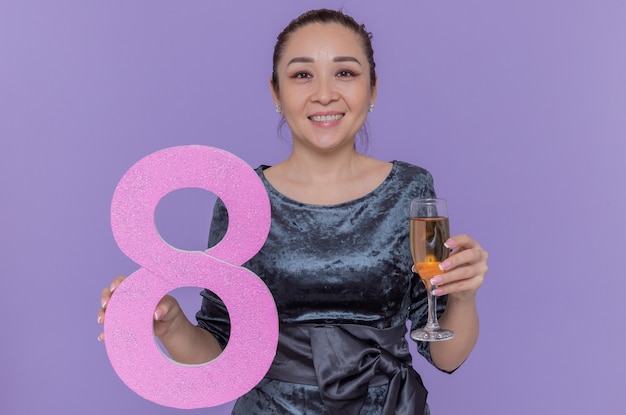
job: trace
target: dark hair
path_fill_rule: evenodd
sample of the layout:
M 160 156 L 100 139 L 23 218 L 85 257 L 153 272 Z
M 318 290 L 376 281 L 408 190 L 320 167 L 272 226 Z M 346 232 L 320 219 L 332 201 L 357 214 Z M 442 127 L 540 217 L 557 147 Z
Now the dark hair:
M 325 24 L 332 23 L 337 23 L 351 30 L 359 36 L 370 67 L 370 84 L 373 88 L 376 83 L 376 74 L 375 69 L 374 54 L 371 41 L 373 35 L 365 29 L 365 25 L 357 23 L 352 17 L 342 12 L 328 9 L 317 9 L 308 11 L 302 14 L 290 22 L 277 37 L 277 41 L 274 48 L 273 59 L 272 78 L 272 84 L 275 91 L 279 91 L 279 86 L 277 72 L 277 65 L 284 51 L 286 43 L 294 32 L 301 28 L 310 24 L 319 23 Z

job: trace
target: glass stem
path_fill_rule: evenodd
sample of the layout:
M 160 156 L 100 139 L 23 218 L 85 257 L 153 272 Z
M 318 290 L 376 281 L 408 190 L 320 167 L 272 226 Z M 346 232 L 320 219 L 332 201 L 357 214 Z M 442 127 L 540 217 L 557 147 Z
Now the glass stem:
M 437 296 L 432 293 L 436 287 L 432 286 L 428 291 L 428 316 L 426 328 L 429 330 L 437 330 L 440 328 L 437 319 Z

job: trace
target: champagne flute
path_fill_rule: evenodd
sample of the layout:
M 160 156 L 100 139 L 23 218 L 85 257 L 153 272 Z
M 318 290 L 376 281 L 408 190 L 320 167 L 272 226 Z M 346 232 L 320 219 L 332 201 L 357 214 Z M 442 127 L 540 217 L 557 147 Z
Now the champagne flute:
M 412 199 L 410 209 L 410 246 L 414 264 L 414 269 L 419 275 L 426 288 L 428 299 L 428 318 L 426 326 L 420 329 L 413 330 L 410 335 L 412 339 L 419 341 L 441 341 L 451 339 L 454 335 L 453 331 L 440 328 L 437 319 L 437 296 L 432 294 L 433 288 L 430 279 L 443 273 L 439 266 L 449 255 L 449 249 L 443 244 L 450 236 L 447 206 L 446 199 L 432 198 L 430 199 Z

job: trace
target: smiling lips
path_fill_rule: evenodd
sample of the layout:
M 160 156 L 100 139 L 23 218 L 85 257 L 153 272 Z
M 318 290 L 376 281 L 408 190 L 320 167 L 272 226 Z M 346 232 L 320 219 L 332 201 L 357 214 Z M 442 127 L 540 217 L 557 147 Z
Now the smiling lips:
M 313 115 L 309 117 L 308 117 L 311 121 L 323 123 L 327 123 L 339 120 L 340 119 L 345 115 L 341 113 L 337 113 L 339 114 L 318 115 Z

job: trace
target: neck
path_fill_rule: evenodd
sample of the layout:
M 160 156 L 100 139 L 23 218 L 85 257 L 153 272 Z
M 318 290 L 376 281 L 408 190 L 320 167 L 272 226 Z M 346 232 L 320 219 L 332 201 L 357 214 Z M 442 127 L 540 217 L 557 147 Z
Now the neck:
M 348 150 L 342 151 L 335 149 L 326 153 L 318 152 L 306 152 L 294 151 L 285 161 L 267 169 L 264 173 L 267 180 L 281 193 L 300 202 L 318 205 L 332 205 L 356 199 L 370 192 L 384 181 L 393 165 L 360 154 L 353 147 Z
M 305 182 L 326 182 L 330 181 L 334 182 L 338 179 L 344 178 L 353 174 L 355 169 L 359 167 L 366 157 L 359 153 L 352 147 L 339 151 L 325 152 L 317 152 L 313 153 L 294 150 L 288 158 L 283 163 L 285 170 L 293 180 Z

